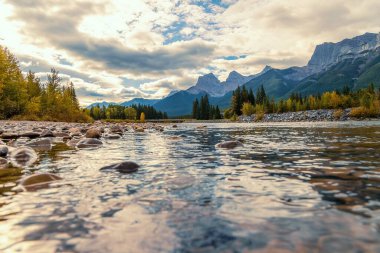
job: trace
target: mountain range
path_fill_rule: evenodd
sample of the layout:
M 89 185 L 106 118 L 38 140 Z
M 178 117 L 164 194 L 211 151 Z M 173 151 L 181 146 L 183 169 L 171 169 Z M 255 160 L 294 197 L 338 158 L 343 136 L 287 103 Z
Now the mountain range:
M 174 91 L 163 99 L 157 100 L 138 98 L 120 104 L 127 106 L 140 103 L 153 106 L 158 110 L 167 112 L 169 116 L 173 117 L 183 115 L 190 114 L 192 109 L 192 104 L 195 99 L 207 94 L 209 95 L 210 103 L 226 109 L 230 103 L 233 91 L 239 86 L 245 85 L 247 89 L 251 88 L 256 92 L 259 87 L 263 85 L 268 96 L 272 97 L 277 100 L 289 97 L 291 93 L 296 92 L 305 95 L 316 94 L 333 90 L 341 89 L 346 85 L 353 89 L 359 89 L 367 86 L 371 83 L 375 83 L 375 87 L 380 87 L 380 33 L 367 33 L 350 39 L 343 40 L 337 43 L 324 43 L 317 46 L 311 58 L 306 66 L 300 67 L 292 67 L 285 69 L 277 69 L 267 66 L 258 74 L 246 76 L 242 75 L 235 71 L 231 72 L 226 80 L 222 82 L 212 73 L 199 77 L 195 85 L 186 90 L 178 91 Z M 107 101 L 101 104 L 108 105 Z

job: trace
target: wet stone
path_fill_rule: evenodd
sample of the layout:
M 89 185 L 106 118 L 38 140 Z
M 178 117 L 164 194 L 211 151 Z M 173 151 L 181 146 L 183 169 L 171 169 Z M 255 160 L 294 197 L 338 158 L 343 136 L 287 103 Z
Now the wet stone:
M 44 129 L 40 135 L 40 137 L 54 137 L 54 133 L 50 130 L 49 129 L 45 129 L 45 131 Z
M 238 147 L 242 147 L 244 145 L 239 141 L 226 141 L 224 142 L 223 142 L 216 144 L 217 149 L 218 148 L 229 149 L 233 149 Z
M 8 168 L 8 162 L 5 158 L 1 158 L 0 156 L 0 169 L 3 169 Z
M 36 152 L 32 149 L 28 147 L 23 147 L 13 150 L 10 154 L 10 160 L 13 166 L 18 167 L 26 167 L 31 165 L 37 161 L 38 156 Z
M 128 162 L 123 162 L 107 166 L 104 167 L 99 170 L 104 171 L 113 170 L 117 171 L 121 173 L 132 173 L 138 171 L 139 165 L 133 162 L 127 161 Z
M 1 138 L 6 140 L 13 139 L 17 139 L 19 136 L 19 134 L 12 132 L 4 132 L 3 134 L 2 132 Z
M 99 139 L 101 136 L 101 131 L 99 129 L 95 128 L 91 128 L 88 130 L 87 131 L 85 135 L 86 138 L 95 138 Z
M 21 188 L 24 190 L 29 191 L 33 191 L 49 187 L 49 185 L 53 182 L 58 180 L 62 180 L 62 178 L 54 174 L 48 173 L 40 173 L 42 174 L 37 174 L 31 175 L 25 178 L 21 179 L 20 184 Z
M 6 157 L 9 151 L 8 147 L 5 145 L 1 145 L 0 143 L 0 157 Z
M 103 137 L 106 139 L 119 139 L 122 137 L 120 135 L 116 134 L 105 134 Z
M 87 148 L 93 148 L 101 146 L 103 144 L 102 141 L 99 140 L 94 138 L 86 138 L 81 140 L 77 143 L 76 147 L 80 149 Z
M 31 139 L 40 137 L 40 133 L 36 132 L 24 132 L 19 135 L 22 137 L 26 137 L 31 138 Z

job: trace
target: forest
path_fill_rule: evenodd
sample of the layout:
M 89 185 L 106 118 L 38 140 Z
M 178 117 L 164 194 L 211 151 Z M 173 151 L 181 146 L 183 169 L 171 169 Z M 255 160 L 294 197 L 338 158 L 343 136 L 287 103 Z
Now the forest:
M 71 82 L 64 84 L 59 76 L 59 72 L 54 69 L 47 75 L 47 82 L 42 82 L 33 72 L 29 71 L 26 75 L 22 73 L 16 58 L 9 50 L 0 46 L 0 119 L 31 120 L 62 121 L 88 122 L 92 119 L 80 108 L 73 84 Z
M 103 106 L 104 107 L 95 106 L 89 109 L 87 109 L 89 114 L 92 118 L 96 120 L 109 119 L 134 120 L 138 119 L 142 120 L 142 113 L 144 119 L 167 119 L 168 117 L 166 113 L 157 110 L 152 106 L 138 104 L 127 107 L 119 105 L 112 105 L 112 104 L 107 107 Z
M 231 101 L 231 106 L 224 113 L 224 118 L 235 118 L 241 115 L 249 116 L 253 114 L 262 115 L 266 113 L 278 113 L 302 111 L 308 110 L 329 109 L 334 109 L 338 111 L 347 108 L 352 108 L 351 115 L 353 117 L 376 117 L 380 115 L 380 89 L 376 90 L 375 91 L 374 84 L 370 84 L 367 88 L 356 90 L 351 90 L 348 86 L 344 86 L 342 90 L 329 91 L 318 95 L 302 96 L 302 94 L 294 93 L 286 100 L 282 99 L 278 101 L 269 98 L 266 94 L 264 87 L 260 85 L 255 97 L 251 89 L 248 92 L 245 86 L 239 87 L 234 91 Z
M 222 116 L 220 110 L 218 106 L 214 106 L 209 103 L 209 100 L 207 95 L 201 97 L 199 102 L 197 98 L 193 103 L 192 114 L 192 118 L 199 120 L 203 120 L 222 119 Z

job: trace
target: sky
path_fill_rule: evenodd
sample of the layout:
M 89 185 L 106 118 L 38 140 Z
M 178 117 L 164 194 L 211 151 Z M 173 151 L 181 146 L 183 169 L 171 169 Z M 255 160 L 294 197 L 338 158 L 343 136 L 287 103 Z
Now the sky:
M 229 73 L 234 70 L 245 75 L 257 74 L 267 65 L 277 68 L 306 65 L 312 54 L 316 45 L 326 42 L 335 42 L 369 32 L 380 33 L 380 0 L 336 0 L 332 1 L 308 0 L 123 0 L 0 0 L 0 45 L 7 47 L 18 57 L 21 68 L 25 71 L 32 70 L 43 80 L 52 66 L 59 71 L 64 81 L 73 81 L 82 106 L 99 101 L 119 102 L 126 101 L 136 97 L 153 98 L 162 98 L 172 90 L 185 89 L 195 84 L 198 76 L 212 72 L 221 80 L 225 80 Z

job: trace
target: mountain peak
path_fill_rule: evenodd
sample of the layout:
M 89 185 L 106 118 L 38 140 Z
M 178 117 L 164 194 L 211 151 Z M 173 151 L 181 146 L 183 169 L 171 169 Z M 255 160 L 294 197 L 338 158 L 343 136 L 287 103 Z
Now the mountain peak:
M 218 79 L 213 73 L 210 73 L 199 77 L 197 82 L 196 86 L 205 84 L 206 83 L 218 84 L 221 82 Z
M 239 79 L 244 77 L 241 74 L 234 70 L 235 71 L 230 72 L 226 80 L 226 82 L 235 81 L 233 80 Z
M 372 50 L 380 46 L 380 34 L 372 33 L 365 33 L 365 34 L 351 38 L 352 39 L 345 39 L 337 43 L 327 42 L 316 46 L 315 50 L 307 66 L 315 73 L 327 68 L 333 64 L 347 58 L 355 58 L 368 50 Z

